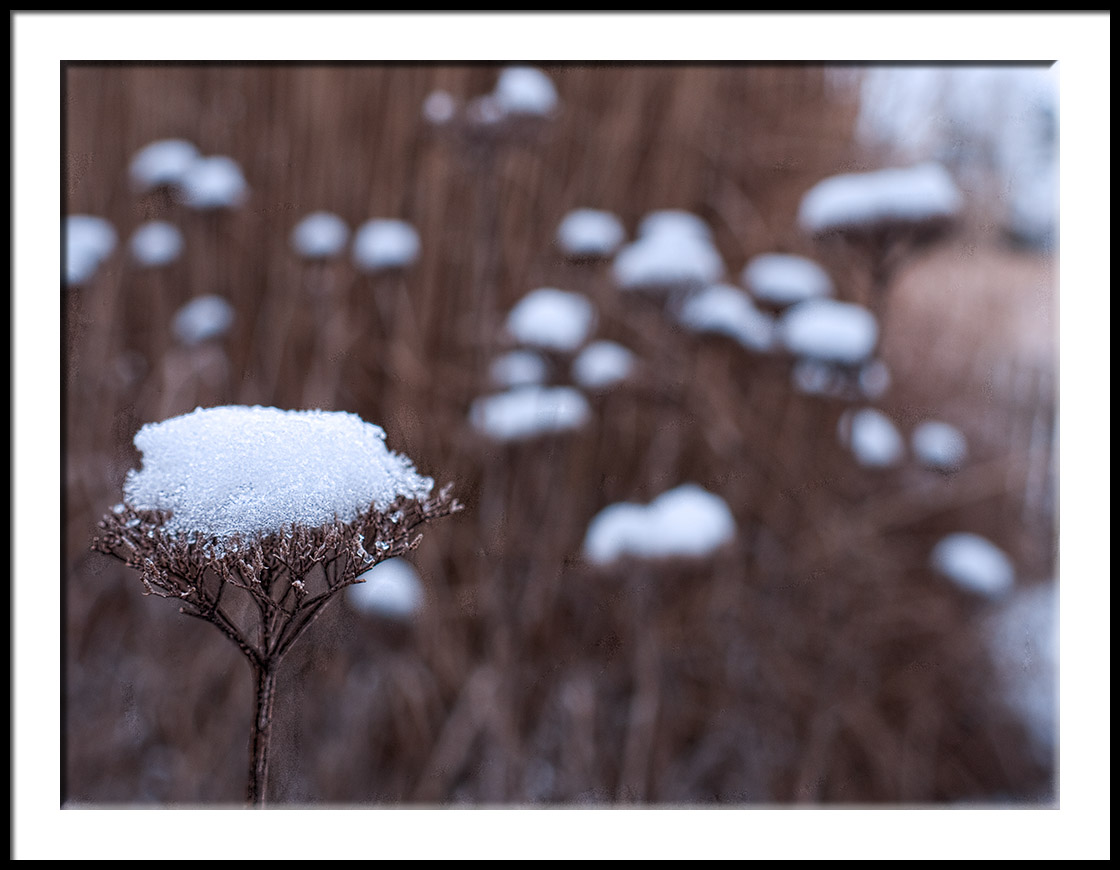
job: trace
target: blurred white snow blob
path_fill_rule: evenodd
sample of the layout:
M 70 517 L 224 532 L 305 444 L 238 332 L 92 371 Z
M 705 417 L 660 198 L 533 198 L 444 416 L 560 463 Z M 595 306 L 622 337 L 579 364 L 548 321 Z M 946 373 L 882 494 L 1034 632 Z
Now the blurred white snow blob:
M 1002 695 L 1009 708 L 1018 715 L 1032 736 L 1038 758 L 1042 761 L 1051 761 L 1057 744 L 1058 724 L 1059 605 L 1057 583 L 1050 582 L 1016 592 L 992 614 L 987 624 L 987 640 L 992 659 L 1002 683 Z
M 549 77 L 542 70 L 532 67 L 516 66 L 502 69 L 492 95 L 503 112 L 511 115 L 548 116 L 557 108 L 559 101 L 555 87 Z
M 634 369 L 636 357 L 631 351 L 622 345 L 612 341 L 600 340 L 587 345 L 574 360 L 572 366 L 572 375 L 577 384 L 590 391 L 604 390 L 626 380 Z
M 503 388 L 510 388 L 519 386 L 543 384 L 548 377 L 548 362 L 536 351 L 522 349 L 510 351 L 494 359 L 490 367 L 490 379 L 496 385 Z
M 583 544 L 583 554 L 592 564 L 605 565 L 626 557 L 649 559 L 707 557 L 735 537 L 735 521 L 725 501 L 695 484 L 684 484 L 660 495 L 647 505 L 625 502 L 609 505 L 597 514 L 590 523 Z
M 771 253 L 755 256 L 745 267 L 742 276 L 743 284 L 757 299 L 775 306 L 786 306 L 812 298 L 832 296 L 833 284 L 827 272 L 817 263 L 807 258 L 795 255 Z
M 175 315 L 173 322 L 173 330 L 180 342 L 187 346 L 196 346 L 206 341 L 222 337 L 228 332 L 234 321 L 234 311 L 231 305 L 222 297 L 215 295 L 206 295 L 196 298 L 185 304 Z
M 108 221 L 97 216 L 82 214 L 68 215 L 65 224 L 65 278 L 67 285 L 76 285 L 85 283 L 91 279 L 102 262 L 110 256 L 117 244 L 117 232 Z
M 499 441 L 512 441 L 527 440 L 539 435 L 570 431 L 582 427 L 591 417 L 590 407 L 582 393 L 573 387 L 545 387 L 534 385 L 527 385 L 474 400 L 470 409 L 470 419 L 474 428 L 486 436 Z
M 307 215 L 294 227 L 291 236 L 291 243 L 294 250 L 298 255 L 310 259 L 323 259 L 336 256 L 344 249 L 349 233 L 349 228 L 344 220 L 336 214 L 324 211 L 318 211 Z
M 967 442 L 960 430 L 950 424 L 939 421 L 924 421 L 915 427 L 911 435 L 911 445 L 915 455 L 921 463 L 931 468 L 944 471 L 957 470 L 964 462 L 967 455 Z
M 905 450 L 903 438 L 889 417 L 876 409 L 867 408 L 852 412 L 846 412 L 841 418 L 841 441 L 846 443 L 859 463 L 865 467 L 884 468 L 897 465 L 903 458 Z
M 188 166 L 178 182 L 178 188 L 185 204 L 197 210 L 214 210 L 238 207 L 248 196 L 248 186 L 238 163 L 229 156 L 219 155 L 197 159 Z
M 778 332 L 784 346 L 794 355 L 843 365 L 856 365 L 868 359 L 874 351 L 878 338 L 878 324 L 873 314 L 863 306 L 827 299 L 810 299 L 787 308 L 778 321 Z
M 951 218 L 959 212 L 963 204 L 962 195 L 947 170 L 937 162 L 927 162 L 913 167 L 884 169 L 870 172 L 835 175 L 822 180 L 805 194 L 800 205 L 798 219 L 803 229 L 816 234 L 864 229 L 891 223 L 918 223 L 931 220 Z
M 457 102 L 452 95 L 442 90 L 435 90 L 428 94 L 424 101 L 422 108 L 423 115 L 428 122 L 435 125 L 445 124 L 452 120 L 457 110 Z
M 191 167 L 200 157 L 197 147 L 189 141 L 178 139 L 166 139 L 152 142 L 135 153 L 129 163 L 129 174 L 134 188 L 139 192 L 144 192 L 160 186 L 178 186 Z
M 711 238 L 710 230 L 700 218 L 690 213 L 677 210 L 662 210 L 648 214 L 640 224 L 638 239 L 620 250 L 612 264 L 615 281 L 624 289 L 695 289 L 718 281 L 724 273 L 724 263 Z
M 609 211 L 586 208 L 580 208 L 571 211 L 562 219 L 557 231 L 557 243 L 563 253 L 571 257 L 607 257 L 614 253 L 625 238 L 625 231 L 619 218 Z
M 739 288 L 724 284 L 714 284 L 687 298 L 681 305 L 677 320 L 683 325 L 694 332 L 720 334 L 731 338 L 747 349 L 758 352 L 769 351 L 775 344 L 775 322 L 773 318 L 756 308 L 748 295 Z
M 423 587 L 417 571 L 407 560 L 398 557 L 384 560 L 358 577 L 363 581 L 347 587 L 345 595 L 348 603 L 358 612 L 369 613 L 401 621 L 407 620 L 418 612 L 424 601 Z
M 420 251 L 420 238 L 414 227 L 403 220 L 391 219 L 371 219 L 362 224 L 355 233 L 352 249 L 355 264 L 363 271 L 370 272 L 407 267 L 416 261 Z
M 146 266 L 161 266 L 173 262 L 180 256 L 184 244 L 182 234 L 176 226 L 166 221 L 148 221 L 137 228 L 130 238 L 129 246 L 133 257 L 140 264 Z
M 960 532 L 945 536 L 933 548 L 930 558 L 932 567 L 960 587 L 970 592 L 987 597 L 993 598 L 1003 595 L 1011 589 L 1015 576 L 1014 567 L 1005 553 L 989 540 L 973 533 Z
M 510 311 L 505 324 L 508 332 L 515 340 L 523 344 L 563 352 L 574 352 L 583 344 L 594 325 L 595 319 L 595 310 L 590 300 L 580 294 L 547 287 L 534 290 L 521 299 Z

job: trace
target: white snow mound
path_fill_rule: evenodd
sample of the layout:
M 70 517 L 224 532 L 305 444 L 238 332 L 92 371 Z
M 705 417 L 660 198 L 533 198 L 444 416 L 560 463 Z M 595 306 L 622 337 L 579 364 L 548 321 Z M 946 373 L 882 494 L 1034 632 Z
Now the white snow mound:
M 501 441 L 513 441 L 529 439 L 542 434 L 568 431 L 580 428 L 590 419 L 590 406 L 581 392 L 571 387 L 546 387 L 527 385 L 474 400 L 470 410 L 470 419 L 475 429 L 491 438 Z
M 967 591 L 992 598 L 1004 595 L 1014 584 L 1014 567 L 1005 553 L 990 541 L 976 534 L 960 532 L 951 534 L 941 539 L 931 552 L 931 563 L 934 569 Z
M 723 499 L 694 484 L 684 484 L 662 494 L 647 505 L 624 502 L 608 506 L 593 518 L 586 534 L 583 547 L 584 556 L 594 564 L 605 565 L 627 556 L 645 559 L 659 559 L 677 557 L 705 557 L 735 537 L 735 523 L 727 504 Z
M 387 450 L 384 430 L 347 412 L 289 411 L 269 407 L 225 406 L 198 409 L 188 414 L 143 426 L 133 440 L 142 455 L 142 469 L 129 471 L 124 486 L 125 501 L 135 508 L 168 510 L 172 513 L 166 527 L 172 533 L 216 540 L 221 547 L 236 535 L 244 539 L 279 533 L 295 524 L 316 528 L 337 520 L 350 522 L 371 505 L 383 511 L 399 496 L 424 499 L 432 490 L 433 480 L 419 475 L 408 458 Z
M 515 340 L 523 344 L 563 352 L 574 352 L 584 343 L 595 322 L 595 310 L 590 300 L 579 294 L 548 287 L 534 290 L 521 299 L 511 310 L 506 321 L 506 329 Z
M 347 587 L 346 594 L 348 603 L 359 612 L 370 613 L 396 620 L 406 621 L 419 610 L 423 603 L 423 587 L 415 568 L 404 558 L 389 558 L 359 576 L 360 583 Z

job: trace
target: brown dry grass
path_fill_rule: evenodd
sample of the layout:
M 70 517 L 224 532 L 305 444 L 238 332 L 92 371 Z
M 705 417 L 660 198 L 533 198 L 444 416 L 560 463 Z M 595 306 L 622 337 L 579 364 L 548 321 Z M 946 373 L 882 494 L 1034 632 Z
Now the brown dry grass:
M 184 229 L 188 256 L 158 273 L 136 271 L 120 248 L 90 285 L 65 291 L 65 798 L 91 803 L 236 803 L 243 795 L 251 698 L 248 669 L 214 630 L 179 616 L 167 601 L 142 597 L 136 576 L 88 549 L 97 522 L 138 460 L 130 440 L 139 425 L 208 404 L 236 403 L 349 410 L 386 427 L 390 444 L 440 480 L 454 480 L 468 511 L 433 528 L 415 555 L 428 603 L 408 629 L 357 615 L 339 602 L 312 628 L 280 674 L 271 794 L 279 801 L 342 804 L 391 803 L 920 803 L 1049 799 L 1055 764 L 1037 757 L 1022 726 L 1003 708 L 978 630 L 986 608 L 930 575 L 926 556 L 939 535 L 962 528 L 989 536 L 1012 554 L 1025 585 L 1053 577 L 1056 546 L 1050 435 L 1055 408 L 1052 262 L 1004 251 L 975 224 L 901 274 L 883 346 L 895 380 L 882 405 L 905 429 L 928 415 L 955 421 L 971 439 L 973 462 L 951 479 L 908 467 L 872 476 L 855 466 L 833 437 L 842 405 L 790 392 L 786 364 L 682 333 L 654 310 L 616 297 L 605 266 L 573 268 L 550 245 L 559 217 L 577 205 L 613 209 L 631 229 L 652 208 L 687 208 L 709 220 L 732 275 L 754 254 L 775 250 L 816 254 L 793 222 L 801 193 L 826 174 L 872 165 L 849 144 L 854 104 L 812 67 L 575 65 L 548 69 L 564 102 L 561 116 L 496 149 L 443 138 L 420 121 L 420 103 L 436 87 L 464 99 L 490 90 L 496 69 L 474 66 L 69 66 L 66 70 L 66 211 L 104 215 L 125 238 L 142 220 L 163 216 Z M 639 383 L 593 401 L 597 419 L 584 432 L 503 448 L 485 442 L 467 424 L 469 402 L 487 389 L 486 369 L 504 313 L 525 292 L 543 284 L 588 292 L 600 302 L 600 335 L 627 342 L 643 359 Z M 736 543 L 711 562 L 590 570 L 578 553 L 590 517 L 613 500 L 644 500 L 689 479 L 724 496 L 740 527 Z M 150 140 L 181 136 L 241 162 L 253 191 L 244 209 L 207 217 L 128 190 L 127 159 Z M 391 278 L 361 276 L 347 261 L 312 269 L 291 254 L 287 236 L 298 218 L 318 208 L 338 212 L 353 227 L 370 217 L 402 217 L 418 226 L 425 252 L 414 270 Z M 169 317 L 183 301 L 206 292 L 226 296 L 239 317 L 221 352 L 202 360 L 173 346 Z M 842 293 L 854 296 L 857 277 L 831 262 Z

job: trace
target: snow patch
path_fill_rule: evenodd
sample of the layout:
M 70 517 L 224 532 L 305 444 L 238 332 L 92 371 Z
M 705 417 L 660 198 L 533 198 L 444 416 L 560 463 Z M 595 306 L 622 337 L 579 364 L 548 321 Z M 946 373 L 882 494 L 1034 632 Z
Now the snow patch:
M 679 323 L 694 331 L 720 334 L 730 337 L 747 349 L 758 352 L 764 352 L 773 348 L 775 337 L 775 320 L 756 308 L 747 294 L 738 288 L 723 284 L 714 284 L 684 301 L 678 316 Z
M 627 556 L 646 559 L 681 557 L 699 558 L 710 555 L 735 537 L 735 523 L 727 504 L 723 499 L 694 484 L 684 484 L 662 494 L 647 505 L 624 502 L 611 505 L 599 512 L 590 523 L 583 545 L 584 556 L 593 564 L 605 565 Z
M 238 163 L 228 156 L 221 155 L 197 159 L 190 164 L 179 179 L 178 187 L 184 203 L 192 208 L 200 210 L 212 210 L 237 207 L 244 202 L 248 194 L 248 186 Z
M 933 548 L 930 558 L 934 569 L 965 590 L 987 597 L 998 597 L 1009 591 L 1014 582 L 1014 567 L 1005 553 L 990 541 L 976 534 L 962 532 L 947 535 Z
M 505 113 L 517 115 L 548 116 L 557 108 L 559 101 L 556 90 L 552 82 L 544 72 L 535 67 L 507 67 L 500 73 L 493 95 L 498 105 Z
M 324 211 L 318 211 L 305 216 L 294 228 L 291 235 L 291 243 L 294 250 L 299 256 L 311 259 L 319 259 L 337 256 L 344 249 L 349 233 L 349 228 L 346 222 L 336 214 Z
M 500 441 L 513 441 L 529 439 L 542 434 L 569 431 L 582 427 L 590 418 L 590 408 L 583 394 L 571 387 L 547 387 L 528 385 L 477 399 L 471 404 L 470 417 L 473 426 L 487 436 Z
M 956 427 L 942 421 L 924 421 L 915 427 L 911 435 L 911 445 L 916 457 L 926 466 L 939 470 L 949 471 L 957 469 L 963 464 L 967 456 L 967 443 L 965 437 Z
M 611 212 L 586 208 L 570 211 L 562 220 L 557 231 L 557 242 L 561 250 L 566 254 L 573 257 L 607 257 L 614 253 L 625 238 L 625 231 L 618 217 Z
M 402 220 L 388 219 L 371 219 L 360 226 L 356 232 L 353 243 L 353 255 L 355 264 L 364 271 L 372 272 L 411 265 L 417 259 L 420 249 L 419 235 L 412 225 Z
M 827 299 L 813 299 L 793 305 L 783 313 L 778 322 L 778 331 L 782 342 L 789 351 L 795 355 L 838 364 L 853 365 L 866 360 L 874 351 L 878 338 L 878 323 L 870 311 L 858 305 Z
M 234 311 L 231 305 L 222 297 L 214 295 L 205 295 L 192 300 L 179 309 L 174 318 L 172 328 L 177 337 L 184 345 L 195 346 L 212 339 L 219 338 L 228 332 L 234 321 Z
M 833 284 L 827 273 L 820 265 L 807 258 L 793 255 L 772 253 L 756 256 L 745 267 L 742 277 L 743 283 L 758 299 L 776 306 L 786 306 L 812 298 L 832 296 Z
M 358 577 L 361 582 L 347 587 L 345 594 L 348 602 L 355 610 L 402 621 L 407 620 L 419 611 L 424 601 L 423 587 L 417 571 L 408 561 L 402 558 L 390 558 L 378 564 Z
M 630 350 L 615 342 L 602 340 L 591 343 L 583 349 L 573 362 L 572 371 L 573 377 L 578 384 L 588 390 L 602 390 L 618 384 L 628 378 L 634 369 L 636 357 Z
M 553 288 L 539 288 L 524 296 L 510 312 L 506 321 L 506 329 L 515 340 L 523 344 L 564 352 L 573 352 L 583 344 L 594 325 L 596 311 L 590 300 L 581 295 Z
M 838 175 L 824 179 L 806 193 L 800 204 L 799 223 L 807 231 L 818 234 L 833 231 L 857 230 L 865 227 L 894 222 L 908 223 L 953 217 L 960 211 L 963 201 L 959 190 L 946 169 L 938 163 L 928 162 L 913 167 Z
M 139 263 L 146 266 L 161 266 L 175 261 L 181 254 L 184 243 L 182 235 L 176 225 L 163 221 L 149 221 L 137 228 L 129 239 L 130 250 L 134 259 Z
M 166 528 L 173 533 L 216 540 L 221 547 L 237 535 L 244 540 L 282 532 L 296 524 L 316 528 L 335 521 L 349 522 L 371 506 L 384 511 L 397 497 L 424 498 L 432 491 L 432 479 L 418 475 L 409 459 L 386 449 L 384 430 L 347 412 L 287 411 L 269 407 L 226 406 L 196 410 L 188 414 L 143 426 L 133 440 L 142 455 L 142 469 L 129 471 L 124 486 L 125 501 L 135 508 L 171 511 Z
M 188 141 L 177 138 L 152 142 L 135 153 L 129 164 L 129 174 L 134 188 L 141 193 L 163 185 L 178 185 L 191 167 L 200 156 L 197 146 Z

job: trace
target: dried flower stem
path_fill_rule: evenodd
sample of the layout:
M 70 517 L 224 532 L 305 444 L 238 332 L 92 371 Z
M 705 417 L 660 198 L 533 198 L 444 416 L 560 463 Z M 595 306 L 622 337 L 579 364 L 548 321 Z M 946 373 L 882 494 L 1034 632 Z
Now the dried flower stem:
M 245 655 L 253 674 L 255 697 L 249 744 L 250 756 L 247 802 L 258 807 L 266 802 L 272 717 L 278 668 L 284 656 L 321 613 L 328 601 L 381 561 L 411 551 L 422 537 L 416 529 L 428 521 L 455 513 L 462 508 L 446 488 L 424 501 L 400 498 L 382 513 L 372 507 L 349 523 L 336 522 L 316 529 L 298 525 L 257 539 L 220 542 L 168 529 L 169 513 L 120 506 L 102 520 L 93 548 L 139 570 L 145 593 L 181 600 L 180 613 L 210 622 Z M 244 598 L 241 608 L 231 609 L 231 596 Z

